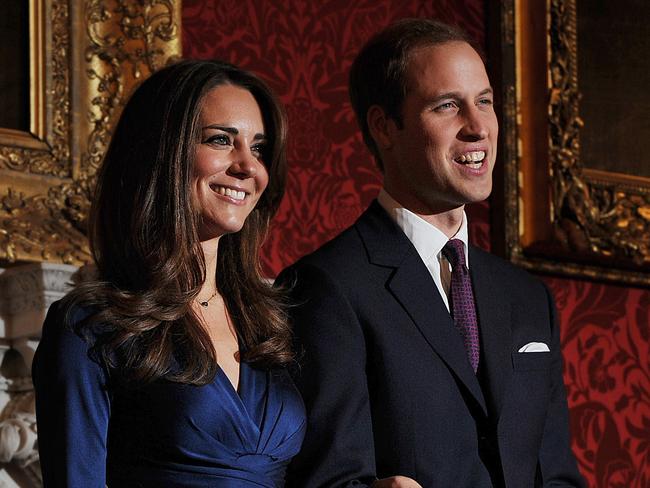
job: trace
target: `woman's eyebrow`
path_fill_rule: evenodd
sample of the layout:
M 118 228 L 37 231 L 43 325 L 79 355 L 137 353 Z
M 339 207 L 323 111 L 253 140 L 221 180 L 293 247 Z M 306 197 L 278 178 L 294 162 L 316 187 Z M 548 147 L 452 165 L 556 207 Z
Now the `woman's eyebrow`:
M 202 131 L 207 129 L 212 130 L 220 130 L 233 135 L 239 135 L 239 131 L 236 127 L 225 126 L 217 124 L 212 124 L 202 127 Z M 266 140 L 266 135 L 262 133 L 258 133 L 254 136 L 253 140 L 257 141 L 258 140 Z
M 217 130 L 221 130 L 228 133 L 235 135 L 239 134 L 239 130 L 237 128 L 228 126 L 224 126 L 217 124 L 213 124 L 202 127 L 202 130 L 210 129 Z

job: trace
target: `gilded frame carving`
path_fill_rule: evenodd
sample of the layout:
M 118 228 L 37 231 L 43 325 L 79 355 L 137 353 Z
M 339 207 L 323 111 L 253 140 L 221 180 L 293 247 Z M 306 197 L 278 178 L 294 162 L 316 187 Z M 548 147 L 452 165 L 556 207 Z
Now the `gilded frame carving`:
M 90 259 L 84 231 L 96 171 L 109 141 L 112 128 L 127 97 L 135 84 L 169 61 L 181 56 L 181 0 L 30 0 L 30 133 L 0 127 L 0 262 L 47 261 L 80 264 Z
M 498 39 L 490 52 L 501 66 L 496 77 L 501 87 L 502 111 L 500 158 L 501 170 L 496 173 L 498 195 L 493 203 L 494 248 L 515 263 L 535 271 L 650 286 L 650 179 L 585 168 L 580 159 L 580 130 L 584 122 L 580 119 L 577 56 L 578 50 L 576 0 L 548 0 L 544 2 L 529 2 L 522 0 L 508 0 L 490 3 L 499 25 L 494 24 Z

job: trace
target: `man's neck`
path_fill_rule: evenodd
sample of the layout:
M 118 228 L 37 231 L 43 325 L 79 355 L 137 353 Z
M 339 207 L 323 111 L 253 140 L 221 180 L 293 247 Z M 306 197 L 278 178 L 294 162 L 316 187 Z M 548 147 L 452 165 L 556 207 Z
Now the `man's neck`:
M 395 202 L 435 227 L 443 233 L 449 238 L 455 236 L 463 223 L 464 209 L 464 205 L 454 208 L 438 211 L 430 211 L 424 208 L 406 204 L 393 196 L 385 187 L 384 190 Z
M 463 212 L 464 206 L 444 212 L 429 214 L 429 215 L 413 212 L 421 218 L 437 228 L 448 237 L 451 238 L 456 235 L 463 221 Z

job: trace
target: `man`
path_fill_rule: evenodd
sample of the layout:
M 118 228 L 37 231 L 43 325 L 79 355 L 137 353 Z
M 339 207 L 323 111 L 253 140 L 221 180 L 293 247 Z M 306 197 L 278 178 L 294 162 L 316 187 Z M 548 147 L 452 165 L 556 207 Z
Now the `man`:
M 542 283 L 504 261 L 468 244 L 465 204 L 485 200 L 491 192 L 498 126 L 493 106 L 493 93 L 482 59 L 463 34 L 440 22 L 410 19 L 392 25 L 369 41 L 352 65 L 350 95 L 365 140 L 383 172 L 385 182 L 378 198 L 352 227 L 281 274 L 277 282 L 291 286 L 295 306 L 290 311 L 301 362 L 295 376 L 310 415 L 303 449 L 290 468 L 288 486 L 310 487 L 361 486 L 412 486 L 457 488 L 583 486 L 570 447 L 559 335 L 552 298 Z

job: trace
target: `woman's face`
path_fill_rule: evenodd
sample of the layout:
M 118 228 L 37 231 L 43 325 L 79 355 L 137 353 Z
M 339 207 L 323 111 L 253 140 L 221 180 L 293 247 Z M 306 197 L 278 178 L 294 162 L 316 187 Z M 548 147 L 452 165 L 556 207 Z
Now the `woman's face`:
M 203 101 L 199 122 L 200 126 L 200 141 L 196 150 L 192 184 L 194 200 L 201 217 L 199 239 L 204 241 L 239 231 L 268 184 L 269 176 L 262 158 L 267 143 L 261 111 L 253 95 L 247 90 L 234 85 L 221 85 L 208 92 Z

